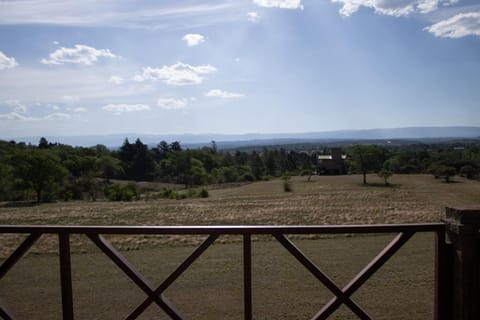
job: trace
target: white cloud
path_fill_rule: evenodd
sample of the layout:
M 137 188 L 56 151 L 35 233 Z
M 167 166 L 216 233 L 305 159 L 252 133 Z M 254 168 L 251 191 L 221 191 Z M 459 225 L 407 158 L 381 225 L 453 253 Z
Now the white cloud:
M 140 82 L 148 80 L 159 80 L 170 85 L 182 86 L 183 85 L 193 85 L 202 83 L 204 79 L 201 75 L 210 73 L 216 71 L 216 68 L 210 65 L 204 65 L 194 66 L 180 62 L 169 66 L 164 66 L 161 68 L 154 68 L 148 67 L 144 68 L 142 74 L 137 74 L 134 78 L 134 80 Z
M 79 97 L 69 95 L 65 95 L 61 97 L 63 98 L 62 99 L 65 101 L 71 103 L 69 102 L 73 102 L 79 99 L 77 98 Z
M 111 76 L 109 80 L 110 83 L 113 83 L 117 85 L 121 85 L 124 81 L 124 79 L 122 77 L 118 76 Z
M 475 36 L 480 36 L 480 12 L 472 12 L 468 13 L 464 13 L 458 14 L 448 19 L 441 21 L 430 26 L 424 29 L 432 33 L 437 37 L 452 38 L 459 38 L 472 35 Z
M 48 115 L 42 118 L 45 120 L 66 120 L 71 118 L 71 115 L 64 113 L 53 113 Z
M 26 113 L 27 111 L 27 107 L 19 101 L 17 100 L 9 100 L 5 101 L 5 103 L 6 105 L 14 108 L 14 112 L 19 113 Z
M 301 0 L 253 0 L 254 3 L 262 7 L 272 8 L 291 9 L 302 9 L 302 11 L 304 7 L 301 3 Z
M 188 103 L 186 99 L 181 99 L 165 98 L 161 98 L 157 100 L 157 102 L 158 106 L 163 109 L 172 110 L 184 109 L 187 105 Z
M 257 12 L 249 12 L 248 11 L 247 16 L 248 21 L 254 22 L 258 22 L 260 18 L 260 17 Z
M 21 121 L 31 121 L 52 120 L 66 120 L 71 118 L 71 115 L 64 113 L 54 113 L 41 117 L 28 117 L 20 114 L 16 112 L 9 112 L 11 113 L 4 114 L 0 114 L 0 120 Z
M 458 0 L 331 0 L 332 2 L 344 4 L 340 11 L 340 13 L 345 16 L 349 16 L 357 11 L 362 6 L 374 9 L 376 13 L 393 16 L 406 16 L 414 12 L 427 13 L 437 10 L 440 5 L 449 5 L 458 2 Z
M 19 65 L 18 64 L 14 58 L 15 57 L 7 57 L 4 53 L 0 51 L 0 70 L 12 68 L 13 68 Z
M 100 109 L 102 109 L 106 111 L 111 112 L 115 114 L 119 114 L 129 112 L 143 111 L 150 110 L 150 106 L 143 104 L 109 104 L 104 106 Z
M 205 41 L 204 36 L 199 34 L 187 34 L 181 39 L 184 40 L 185 40 L 187 44 L 187 46 L 196 46 Z
M 68 48 L 62 47 L 56 50 L 49 55 L 49 59 L 42 59 L 41 63 L 49 65 L 61 65 L 67 63 L 90 65 L 98 61 L 99 57 L 113 58 L 117 57 L 108 49 L 97 49 L 89 46 L 76 44 L 73 48 Z
M 87 111 L 87 109 L 83 107 L 78 107 L 74 108 L 68 108 L 66 109 L 75 113 L 82 113 Z
M 228 98 L 239 98 L 244 96 L 244 94 L 235 93 L 219 90 L 221 89 L 214 89 L 204 94 L 208 97 Z
M 162 1 L 135 1 L 101 0 L 84 0 L 80 1 L 70 0 L 30 0 L 26 1 L 8 0 L 1 0 L 0 5 L 0 25 L 16 25 L 23 24 L 34 25 L 38 24 L 68 26 L 104 26 L 124 28 L 161 29 L 168 29 L 191 28 L 192 25 L 199 26 L 211 25 L 220 22 L 232 21 L 240 18 L 233 9 L 244 5 L 239 1 L 219 3 L 192 3 L 193 1 Z
M 9 112 L 11 113 L 4 114 L 0 114 L 0 120 L 34 120 L 31 118 L 29 118 L 22 115 L 16 112 Z

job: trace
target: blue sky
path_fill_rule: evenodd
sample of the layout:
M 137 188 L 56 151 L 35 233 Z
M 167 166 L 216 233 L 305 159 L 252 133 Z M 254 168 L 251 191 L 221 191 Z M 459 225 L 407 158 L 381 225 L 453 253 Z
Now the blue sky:
M 465 0 L 284 0 L 134 1 L 112 0 L 94 1 L 22 0 L 18 1 L 0 1 L 0 139 L 28 136 L 56 136 L 125 133 L 154 134 L 179 133 L 278 133 L 417 126 L 480 126 L 480 2 Z

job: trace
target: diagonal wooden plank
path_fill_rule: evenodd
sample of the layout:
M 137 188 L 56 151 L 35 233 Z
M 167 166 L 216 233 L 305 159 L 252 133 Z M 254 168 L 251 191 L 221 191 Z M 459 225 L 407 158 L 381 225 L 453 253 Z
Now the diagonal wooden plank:
M 1 318 L 5 320 L 14 320 L 18 318 L 13 311 L 8 308 L 4 301 L 0 298 L 0 318 Z
M 5 275 L 21 258 L 32 246 L 41 236 L 41 233 L 31 233 L 17 248 L 3 263 L 0 267 L 0 279 L 2 279 Z
M 180 275 L 210 247 L 220 235 L 215 234 L 211 235 L 186 258 L 154 291 L 153 295 L 157 296 L 164 292 Z M 150 295 L 129 315 L 128 319 L 135 319 L 148 308 L 148 307 L 154 300 L 154 296 Z M 165 300 L 166 298 L 162 296 L 162 299 Z
M 0 266 L 0 279 L 2 279 L 9 271 L 23 256 L 33 245 L 41 236 L 41 233 L 31 233 L 15 250 Z M 0 316 L 2 319 L 9 320 L 17 319 L 17 317 L 13 311 L 8 308 L 4 301 L 0 297 Z
M 336 296 L 335 301 L 340 301 L 334 305 L 334 311 L 343 303 L 350 307 L 361 319 L 371 319 L 371 317 L 346 294 L 322 271 L 320 269 L 316 264 L 307 257 L 305 255 L 298 247 L 283 234 L 272 234 L 286 249 L 324 285 Z M 317 315 L 313 318 L 317 320 Z
M 356 291 L 379 269 L 413 236 L 414 232 L 404 232 L 399 234 L 360 272 L 342 289 L 342 291 L 348 298 Z M 338 297 L 335 297 L 322 308 L 312 319 L 327 319 L 344 301 Z M 357 313 L 358 310 L 352 309 L 350 305 L 347 304 L 353 312 L 362 319 L 364 319 L 362 315 Z
M 147 294 L 147 296 L 152 298 L 155 303 L 173 319 L 178 320 L 184 319 L 184 317 L 180 315 L 180 313 L 167 299 L 160 297 L 154 293 L 154 288 L 152 284 L 138 271 L 135 268 L 119 251 L 100 235 L 96 234 L 86 234 L 97 246 L 141 289 Z

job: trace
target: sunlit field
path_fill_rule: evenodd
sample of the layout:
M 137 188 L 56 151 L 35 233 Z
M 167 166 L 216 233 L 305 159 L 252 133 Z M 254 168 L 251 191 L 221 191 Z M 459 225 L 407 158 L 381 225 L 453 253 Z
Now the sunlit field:
M 4 203 L 0 208 L 0 224 L 111 225 L 304 225 L 439 222 L 444 216 L 445 206 L 480 207 L 480 182 L 458 178 L 448 184 L 427 175 L 394 175 L 386 187 L 377 176 L 368 176 L 369 186 L 363 186 L 359 175 L 328 177 L 313 177 L 309 183 L 306 177 L 293 177 L 292 183 L 293 192 L 284 193 L 281 179 L 220 188 L 209 188 L 210 197 L 205 199 L 157 200 L 130 202 L 64 202 L 27 206 Z M 434 255 L 434 234 L 417 234 L 352 297 L 376 319 L 428 319 L 433 317 Z M 310 319 L 333 295 L 271 237 L 256 237 L 253 244 L 254 319 Z M 166 296 L 190 319 L 241 319 L 243 306 L 242 277 L 242 246 L 239 237 L 222 237 L 166 292 Z M 75 314 L 78 319 L 123 319 L 145 298 L 144 294 L 85 237 L 72 236 L 72 255 Z M 0 282 L 0 296 L 24 319 L 53 319 L 61 317 L 57 246 L 57 238 L 44 236 L 18 264 Z M 316 237 L 293 237 L 294 242 L 341 287 L 347 283 L 392 239 L 394 235 L 340 235 Z M 204 237 L 174 236 L 115 236 L 108 237 L 137 268 L 154 283 L 158 284 L 190 253 Z M 14 235 L 2 235 L 1 255 L 4 259 L 24 237 Z M 152 305 L 141 319 L 167 319 L 157 306 Z M 335 313 L 334 319 L 356 319 L 345 306 Z

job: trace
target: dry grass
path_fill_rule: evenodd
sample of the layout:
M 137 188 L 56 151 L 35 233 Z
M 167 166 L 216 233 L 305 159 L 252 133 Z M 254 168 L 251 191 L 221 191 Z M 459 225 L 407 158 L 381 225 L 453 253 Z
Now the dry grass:
M 162 200 L 130 202 L 63 202 L 26 207 L 14 207 L 6 205 L 0 208 L 0 224 L 107 225 L 302 225 L 437 222 L 443 218 L 445 206 L 480 206 L 480 182 L 457 178 L 455 183 L 444 183 L 428 175 L 396 175 L 391 178 L 392 187 L 383 187 L 381 179 L 373 175 L 368 177 L 369 186 L 361 186 L 361 176 L 346 176 L 314 177 L 310 183 L 303 177 L 292 178 L 293 193 L 284 193 L 281 180 L 275 180 L 242 185 L 235 185 L 228 188 L 211 190 L 209 199 Z M 114 240 L 121 249 L 133 249 L 167 243 L 194 244 L 198 243 L 198 238 L 187 238 L 176 236 L 169 237 L 115 238 Z M 43 237 L 39 244 L 34 248 L 34 252 L 56 252 L 56 238 Z M 3 236 L 0 256 L 5 256 L 19 240 L 20 236 Z M 83 251 L 85 240 L 76 241 L 73 250 Z
M 358 291 L 352 298 L 376 319 L 402 320 L 433 319 L 433 234 L 418 234 Z M 275 241 L 260 241 L 253 244 L 253 295 L 255 319 L 310 319 L 333 295 Z M 190 319 L 243 319 L 242 262 L 242 246 L 238 243 L 214 245 L 166 291 L 166 296 Z M 94 251 L 84 254 L 72 255 L 75 314 L 77 319 L 123 319 L 145 299 L 145 294 L 102 254 Z M 20 318 L 40 320 L 61 319 L 58 273 L 58 259 L 55 255 L 43 254 L 26 257 L 0 282 L 0 292 L 8 304 L 17 311 Z M 359 272 L 381 249 L 392 237 L 388 235 L 353 238 L 342 237 L 333 239 L 309 240 L 296 240 L 297 245 L 325 272 L 341 287 Z M 158 284 L 191 252 L 191 247 L 165 247 L 125 252 L 126 257 L 153 283 Z M 153 304 L 140 319 L 169 319 Z M 357 319 L 346 307 L 342 307 L 331 319 Z
M 0 207 L 0 224 L 113 225 L 234 225 L 248 224 L 259 225 L 300 225 L 435 222 L 444 217 L 444 206 L 480 206 L 480 182 L 456 179 L 457 183 L 446 184 L 425 175 L 397 175 L 391 178 L 392 187 L 384 187 L 376 176 L 369 176 L 370 186 L 361 186 L 361 176 L 315 177 L 309 182 L 298 176 L 292 179 L 293 193 L 284 193 L 281 179 L 210 190 L 210 199 L 138 201 L 129 203 L 109 202 L 75 202 L 46 204 L 16 208 L 7 204 Z M 431 233 L 416 236 L 353 297 L 377 319 L 432 319 L 433 269 L 433 239 Z M 261 238 L 254 243 L 253 253 L 255 314 L 257 319 L 291 319 L 310 318 L 332 295 L 321 285 L 275 242 Z M 241 319 L 242 294 L 241 285 L 241 245 L 235 237 L 223 237 L 166 293 L 192 319 Z M 74 236 L 72 240 L 76 315 L 78 319 L 121 319 L 144 298 L 143 294 L 84 237 Z M 31 250 L 40 254 L 27 255 L 0 283 L 1 296 L 26 319 L 60 319 L 58 276 L 57 238 L 45 236 Z M 324 238 L 315 240 L 297 239 L 298 243 L 311 258 L 340 285 L 347 283 L 388 241 L 388 235 L 374 236 Z M 193 249 L 191 245 L 200 242 L 200 237 L 116 236 L 110 238 L 153 282 L 158 283 Z M 2 235 L 0 253 L 3 257 L 11 252 L 23 235 Z M 143 319 L 164 319 L 157 307 L 151 307 Z M 333 319 L 353 319 L 353 315 L 344 308 Z

